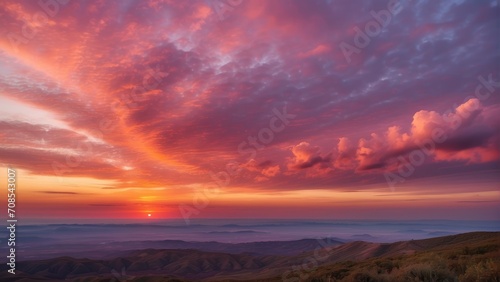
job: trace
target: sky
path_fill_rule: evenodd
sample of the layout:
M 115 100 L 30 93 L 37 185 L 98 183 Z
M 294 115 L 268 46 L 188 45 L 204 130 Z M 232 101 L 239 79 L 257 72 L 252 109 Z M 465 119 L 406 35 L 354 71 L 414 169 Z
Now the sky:
M 17 205 L 19 217 L 47 219 L 118 218 L 123 219 L 220 218 L 417 219 L 445 219 L 500 220 L 500 39 L 500 8 L 497 0 L 465 1 L 351 1 L 245 0 L 141 1 L 9 0 L 0 2 L 0 154 L 0 183 L 6 183 L 8 166 L 17 172 Z

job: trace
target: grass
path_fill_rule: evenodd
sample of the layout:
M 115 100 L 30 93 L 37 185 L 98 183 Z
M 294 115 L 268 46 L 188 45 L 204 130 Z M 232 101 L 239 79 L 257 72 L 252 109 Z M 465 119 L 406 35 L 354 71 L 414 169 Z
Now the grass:
M 419 281 L 426 282 L 437 281 L 492 282 L 500 282 L 500 238 L 493 238 L 490 240 L 477 242 L 465 245 L 458 243 L 454 245 L 416 253 L 409 255 L 402 255 L 391 257 L 379 257 L 357 262 L 344 262 L 321 266 L 314 273 L 310 273 L 310 278 L 306 281 L 321 282 L 330 282 L 337 281 L 354 282 Z

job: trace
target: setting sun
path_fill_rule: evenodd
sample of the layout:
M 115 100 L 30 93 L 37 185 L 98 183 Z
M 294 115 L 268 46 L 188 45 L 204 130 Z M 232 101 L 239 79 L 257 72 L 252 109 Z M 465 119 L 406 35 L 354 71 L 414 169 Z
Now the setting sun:
M 0 0 L 0 183 L 3 226 L 0 230 L 0 281 L 8 281 L 270 281 L 500 281 L 500 40 L 500 0 L 350 0 L 207 0 L 175 1 L 143 0 L 120 1 L 86 0 Z

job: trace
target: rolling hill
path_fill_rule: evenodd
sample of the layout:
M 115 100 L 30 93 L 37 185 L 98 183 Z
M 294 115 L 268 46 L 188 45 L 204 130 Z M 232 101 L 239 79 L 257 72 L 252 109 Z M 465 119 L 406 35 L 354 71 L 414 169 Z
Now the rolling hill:
M 74 281 L 152 281 L 500 281 L 500 232 L 476 232 L 421 240 L 404 241 L 384 244 L 360 241 L 322 246 L 318 243 L 315 249 L 310 249 L 297 254 L 283 254 L 283 246 L 290 246 L 283 242 L 269 242 L 251 245 L 267 248 L 267 255 L 256 252 L 227 253 L 184 249 L 146 249 L 129 252 L 117 258 L 104 260 L 78 259 L 67 257 L 21 262 L 16 264 L 16 276 L 6 273 L 7 266 L 2 264 L 0 281 L 55 281 L 59 280 Z M 276 254 L 271 255 L 273 249 Z

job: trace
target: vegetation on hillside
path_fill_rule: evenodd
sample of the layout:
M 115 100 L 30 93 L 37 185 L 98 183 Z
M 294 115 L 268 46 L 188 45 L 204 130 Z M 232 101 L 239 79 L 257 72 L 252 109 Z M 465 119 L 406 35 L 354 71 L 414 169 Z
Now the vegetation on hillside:
M 474 282 L 479 281 L 490 282 L 500 282 L 500 241 L 498 237 L 490 240 L 459 246 L 455 245 L 435 250 L 417 252 L 415 254 L 392 257 L 374 258 L 359 262 L 342 262 L 321 267 L 311 273 L 307 281 L 316 282 L 345 281 L 373 282 L 398 281 L 455 281 Z
M 340 281 L 355 282 L 429 281 L 500 282 L 500 232 L 475 232 L 420 240 L 414 240 L 383 244 L 379 243 L 352 242 L 324 249 L 320 252 L 314 251 L 304 252 L 298 255 L 258 255 L 246 253 L 232 254 L 194 250 L 160 250 L 150 249 L 133 251 L 124 257 L 107 260 L 78 259 L 66 257 L 18 263 L 16 276 L 12 276 L 5 271 L 0 274 L 0 281 L 64 281 L 82 282 L 127 281 L 155 282 L 204 281 L 228 281 L 295 282 L 303 281 L 314 282 L 327 282 Z M 314 257 L 315 267 L 300 263 L 313 261 Z M 0 270 L 6 269 L 6 265 L 0 266 Z

